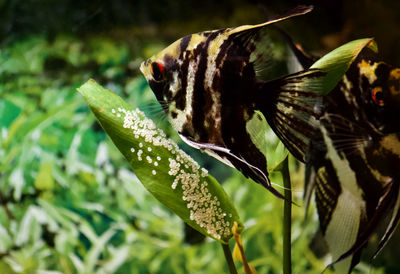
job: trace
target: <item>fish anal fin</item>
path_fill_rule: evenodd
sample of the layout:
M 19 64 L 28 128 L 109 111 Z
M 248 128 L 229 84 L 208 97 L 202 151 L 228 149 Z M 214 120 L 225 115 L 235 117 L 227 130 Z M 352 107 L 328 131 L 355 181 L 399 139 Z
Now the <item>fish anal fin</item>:
M 328 159 L 321 158 L 316 169 L 314 180 L 317 206 L 320 223 L 320 227 L 333 259 L 333 263 L 335 270 L 339 273 L 347 273 L 352 268 L 353 262 L 359 257 L 350 255 L 342 260 L 336 260 L 356 242 L 359 234 L 360 226 L 365 214 L 365 206 L 363 202 L 354 197 L 352 193 L 345 189 L 340 185 L 339 178 L 336 174 L 335 166 Z
M 393 196 L 394 204 L 395 202 L 393 209 L 392 216 L 385 232 L 378 245 L 377 249 L 374 254 L 373 257 L 374 258 L 377 256 L 389 240 L 392 237 L 395 230 L 399 223 L 400 217 L 400 188 L 397 183 L 393 183 L 394 190 L 391 190 Z
M 386 216 L 390 208 L 395 204 L 391 219 L 389 224 L 383 236 L 380 241 L 377 249 L 374 255 L 374 257 L 378 254 L 385 245 L 392 235 L 395 229 L 399 222 L 400 217 L 400 213 L 399 209 L 400 207 L 399 194 L 400 188 L 399 184 L 392 183 L 388 187 L 386 191 L 382 196 L 378 204 L 374 213 L 369 219 L 365 225 L 363 230 L 358 236 L 356 241 L 349 250 L 344 253 L 334 262 L 332 264 L 339 262 L 360 251 L 365 245 L 371 236 L 375 231 L 377 227 Z

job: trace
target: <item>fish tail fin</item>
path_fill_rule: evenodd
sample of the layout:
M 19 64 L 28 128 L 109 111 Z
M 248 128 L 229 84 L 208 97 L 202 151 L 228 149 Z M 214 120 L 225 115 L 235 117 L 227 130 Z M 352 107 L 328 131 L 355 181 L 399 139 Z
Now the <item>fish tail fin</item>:
M 350 42 L 330 52 L 315 62 L 312 66 L 305 70 L 288 75 L 282 78 L 266 82 L 267 81 L 258 80 L 258 92 L 255 98 L 256 107 L 262 112 L 271 127 L 292 154 L 298 159 L 305 162 L 309 147 L 310 141 L 318 128 L 318 118 L 320 117 L 323 97 L 336 87 L 336 86 L 360 52 L 366 47 L 373 49 L 377 46 L 374 43 L 373 39 L 368 38 L 366 39 L 361 39 Z
M 307 77 L 313 77 L 313 71 L 301 71 L 303 72 L 293 74 L 287 77 L 269 82 L 263 83 L 257 101 L 258 107 L 265 117 L 269 125 L 291 153 L 298 159 L 304 162 L 306 161 L 306 155 L 308 151 L 309 143 L 317 129 L 318 123 L 317 121 L 320 114 L 320 107 L 322 103 L 322 96 L 312 92 L 298 90 L 292 85 Z

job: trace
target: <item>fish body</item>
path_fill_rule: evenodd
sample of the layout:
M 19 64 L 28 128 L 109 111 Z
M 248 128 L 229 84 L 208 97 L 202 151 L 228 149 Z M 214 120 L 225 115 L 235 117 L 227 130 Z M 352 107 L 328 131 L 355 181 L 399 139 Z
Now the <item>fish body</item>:
M 400 91 L 400 69 L 378 60 L 375 53 L 365 50 L 357 58 L 334 90 L 322 99 L 320 116 L 316 118 L 319 127 L 308 148 L 307 177 L 309 191 L 314 187 L 321 229 L 329 248 L 336 269 L 341 273 L 349 272 L 358 262 L 361 251 L 376 228 L 391 214 L 387 229 L 380 242 L 377 252 L 383 247 L 392 234 L 400 218 L 399 208 L 400 204 Z
M 309 67 L 313 62 L 303 56 L 279 29 L 275 28 L 273 24 L 291 17 L 304 14 L 310 11 L 312 7 L 298 7 L 287 15 L 258 25 L 250 25 L 191 34 L 180 39 L 159 53 L 142 63 L 141 69 L 156 97 L 162 106 L 171 124 L 185 142 L 194 147 L 202 150 L 225 163 L 239 170 L 246 176 L 261 184 L 277 196 L 282 197 L 281 193 L 273 188 L 268 178 L 266 150 L 267 145 L 265 135 L 270 126 L 286 145 L 291 147 L 291 152 L 298 158 L 304 160 L 306 143 L 312 137 L 315 130 L 313 121 L 317 111 L 316 102 L 320 99 L 313 88 L 321 86 L 327 88 L 324 81 L 337 83 L 343 74 L 337 77 L 337 66 Z M 342 65 L 347 69 L 346 62 L 350 62 L 353 51 L 346 58 Z
M 277 43 L 285 39 L 277 29 L 269 28 L 271 24 L 293 16 L 303 14 L 309 11 L 310 7 L 303 7 L 286 16 L 258 25 L 207 31 L 183 37 L 143 63 L 141 69 L 158 100 L 162 104 L 171 124 L 185 142 L 196 148 L 201 149 L 228 165 L 239 169 L 243 174 L 261 184 L 278 196 L 282 195 L 271 187 L 268 177 L 266 157 L 259 144 L 255 144 L 250 131 L 256 126 L 265 121 L 262 109 L 268 108 L 268 102 L 272 103 L 275 99 L 274 89 L 271 84 L 270 91 L 266 85 L 268 80 L 272 80 L 299 70 L 301 66 L 297 61 L 291 68 L 287 61 L 292 53 L 286 43 Z M 260 106 L 260 100 L 264 101 L 265 106 Z

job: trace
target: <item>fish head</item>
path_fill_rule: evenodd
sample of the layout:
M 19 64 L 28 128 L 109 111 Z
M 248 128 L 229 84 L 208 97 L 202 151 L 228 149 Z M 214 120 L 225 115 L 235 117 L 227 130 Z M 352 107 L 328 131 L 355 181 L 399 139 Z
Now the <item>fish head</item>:
M 179 72 L 179 67 L 177 58 L 180 54 L 179 50 L 180 41 L 184 38 L 182 38 L 148 59 L 141 64 L 140 69 L 143 75 L 144 75 L 157 99 L 160 103 L 164 102 L 168 102 L 172 101 L 174 95 L 176 95 L 181 87 L 181 82 L 173 75 Z
M 400 68 L 396 68 L 384 62 L 379 61 L 375 62 L 372 61 L 368 62 L 362 61 L 360 65 L 360 72 L 363 79 L 362 84 L 364 91 L 364 100 L 367 104 L 366 108 L 368 119 L 373 122 L 376 128 L 383 134 L 387 134 L 400 132 L 400 125 L 399 121 L 400 115 Z
M 192 115 L 191 100 L 192 100 L 195 87 L 195 77 L 201 60 L 207 61 L 207 49 L 205 46 L 206 40 L 212 35 L 217 35 L 215 30 L 200 33 L 188 35 L 176 41 L 166 48 L 142 63 L 140 69 L 156 97 L 162 106 L 169 120 L 177 131 L 181 131 L 183 125 L 189 120 Z

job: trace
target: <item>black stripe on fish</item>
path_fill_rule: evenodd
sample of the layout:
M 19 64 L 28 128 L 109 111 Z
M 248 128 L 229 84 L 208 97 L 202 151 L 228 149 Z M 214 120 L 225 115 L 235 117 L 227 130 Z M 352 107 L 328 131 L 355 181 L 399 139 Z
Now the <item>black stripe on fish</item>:
M 326 229 L 331 219 L 332 215 L 337 203 L 337 198 L 341 192 L 341 188 L 336 174 L 332 165 L 329 161 L 325 161 L 326 163 L 325 167 L 319 168 L 316 175 L 316 194 L 317 208 L 319 213 L 319 218 L 322 231 L 324 234 L 326 231 Z
M 186 36 L 181 39 L 180 46 L 180 53 L 181 53 L 179 57 L 180 60 L 183 60 L 183 55 L 187 48 L 192 38 L 192 35 L 188 35 Z
M 216 60 L 219 55 L 215 56 L 214 57 L 215 66 L 209 67 L 208 58 L 210 58 L 209 54 L 207 54 L 207 66 L 204 72 L 204 77 L 202 77 L 204 92 L 204 102 L 203 111 L 205 115 L 203 123 L 204 128 L 208 133 L 208 140 L 211 142 L 218 143 L 222 142 L 220 130 L 217 123 L 221 119 L 219 110 L 221 109 L 220 94 L 219 90 L 221 90 L 221 79 L 220 68 L 217 64 Z M 219 38 L 221 31 L 209 34 L 207 41 L 207 51 L 209 48 L 211 43 L 215 42 L 215 38 Z M 206 73 L 209 73 L 208 79 Z
M 216 58 L 215 59 L 216 67 L 221 69 L 223 65 L 223 63 L 228 54 L 228 52 L 233 45 L 232 41 L 228 38 L 229 39 L 224 40 L 219 49 L 219 52 Z
M 251 116 L 255 113 L 249 108 L 249 102 L 253 100 L 252 95 L 255 91 L 251 82 L 255 75 L 251 64 L 248 62 L 250 54 L 247 49 L 236 44 L 224 42 L 217 58 L 220 62 L 220 77 L 215 80 L 220 80 L 221 92 L 220 98 L 221 102 L 221 128 L 223 140 L 227 147 L 231 148 L 232 153 L 244 159 L 251 159 L 251 163 L 264 173 L 262 174 L 255 170 L 248 165 L 235 159 L 230 159 L 233 165 L 243 173 L 247 177 L 249 177 L 271 190 L 270 183 L 268 179 L 268 173 L 266 169 L 266 161 L 265 157 L 252 142 L 250 137 L 246 130 L 246 123 Z M 278 192 L 274 191 L 276 195 L 280 195 Z
M 181 88 L 179 92 L 175 98 L 176 103 L 176 107 L 181 110 L 184 110 L 186 106 L 186 102 L 187 82 L 187 78 L 189 66 L 190 59 L 188 58 L 184 58 L 186 59 L 179 59 L 182 60 L 182 65 L 181 63 L 179 73 L 179 77 L 181 80 Z
M 209 45 L 220 33 L 216 32 L 208 36 L 205 42 L 200 44 L 194 52 L 194 56 L 199 56 L 199 62 L 197 66 L 197 70 L 194 77 L 194 86 L 193 91 L 192 110 L 193 108 L 192 120 L 193 126 L 196 130 L 196 135 L 198 135 L 200 140 L 204 140 L 208 139 L 209 134 L 207 130 L 204 125 L 205 113 L 209 111 L 206 107 L 206 102 L 210 100 L 207 96 L 207 92 L 205 89 L 204 81 L 208 63 L 207 64 L 208 50 Z

